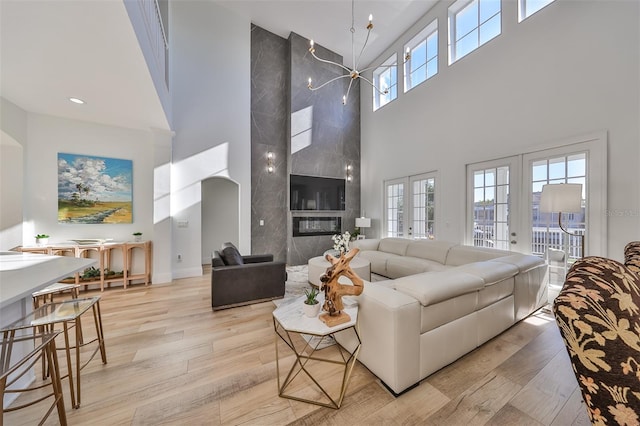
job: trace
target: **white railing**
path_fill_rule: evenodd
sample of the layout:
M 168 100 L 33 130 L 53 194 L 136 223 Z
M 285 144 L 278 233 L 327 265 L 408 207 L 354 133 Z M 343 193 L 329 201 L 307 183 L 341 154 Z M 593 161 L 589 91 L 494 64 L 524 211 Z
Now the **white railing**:
M 168 87 L 168 69 L 167 65 L 168 45 L 166 34 L 157 0 L 140 0 L 138 3 L 144 20 L 147 33 L 153 53 L 153 55 L 157 62 L 158 69 L 164 73 L 165 79 L 165 83 Z
M 558 228 L 542 228 L 532 228 L 532 254 L 540 255 L 544 257 L 547 247 L 563 251 L 567 249 L 568 259 L 575 259 L 582 257 L 583 247 L 580 246 L 581 241 L 579 236 L 584 234 L 584 229 L 575 229 L 570 231 L 577 235 L 568 235 Z

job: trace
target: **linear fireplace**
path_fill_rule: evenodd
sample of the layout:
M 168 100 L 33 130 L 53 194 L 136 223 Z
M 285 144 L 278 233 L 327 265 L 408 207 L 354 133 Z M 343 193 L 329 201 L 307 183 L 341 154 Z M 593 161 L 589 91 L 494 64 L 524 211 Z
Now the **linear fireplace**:
M 308 236 L 333 235 L 334 234 L 341 233 L 341 217 L 338 216 L 334 217 L 303 217 L 293 216 L 293 237 Z

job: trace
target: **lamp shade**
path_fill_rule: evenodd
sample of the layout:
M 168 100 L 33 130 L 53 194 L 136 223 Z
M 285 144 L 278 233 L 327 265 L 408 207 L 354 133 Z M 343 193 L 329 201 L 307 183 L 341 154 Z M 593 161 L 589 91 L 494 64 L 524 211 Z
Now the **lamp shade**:
M 355 219 L 355 226 L 359 228 L 367 228 L 371 226 L 371 220 L 370 218 L 360 217 Z
M 566 184 L 547 184 L 543 185 L 540 201 L 540 212 L 547 213 L 565 212 L 566 213 L 577 213 L 581 211 L 582 207 L 582 184 L 574 184 L 568 183 Z

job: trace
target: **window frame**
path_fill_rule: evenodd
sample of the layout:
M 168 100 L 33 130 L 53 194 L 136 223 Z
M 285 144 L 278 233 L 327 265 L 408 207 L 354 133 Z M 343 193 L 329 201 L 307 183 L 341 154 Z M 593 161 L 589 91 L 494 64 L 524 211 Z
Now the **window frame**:
M 502 0 L 456 0 L 448 9 L 448 35 L 449 65 L 450 65 L 471 53 L 495 38 L 502 34 Z M 477 25 L 460 38 L 456 40 L 456 31 L 458 23 L 456 19 L 460 13 L 464 11 L 474 3 L 477 3 L 477 12 L 476 17 Z M 490 21 L 498 15 L 499 29 L 498 33 L 486 40 L 482 41 L 482 26 Z M 459 48 L 458 43 L 470 35 L 475 31 L 477 32 L 477 44 L 474 48 L 459 56 Z M 498 11 L 489 17 L 481 21 L 481 3 L 495 2 L 499 4 Z
M 374 69 L 372 76 L 374 85 L 372 89 L 373 95 L 373 111 L 376 111 L 381 108 L 397 99 L 398 73 L 397 67 L 398 63 L 397 58 L 397 53 L 394 53 L 378 67 Z M 379 92 L 384 92 L 383 86 L 380 82 L 380 77 L 387 71 L 391 72 L 395 69 L 395 81 L 390 81 L 388 96 Z M 382 97 L 390 96 L 386 102 L 382 103 Z M 390 80 L 393 80 L 393 75 L 390 75 Z
M 438 226 L 441 222 L 439 210 L 440 201 L 438 188 L 439 182 L 439 173 L 435 171 L 387 180 L 383 181 L 383 202 L 384 206 L 383 217 L 383 235 L 386 237 L 392 237 L 412 239 L 426 239 L 436 238 L 438 231 Z M 402 197 L 395 197 L 395 200 L 402 200 L 401 212 L 394 208 L 396 220 L 392 222 L 402 224 L 400 232 L 400 226 L 396 226 L 390 229 L 390 219 L 389 214 L 391 206 L 389 194 L 389 187 L 395 185 L 402 185 Z M 415 221 L 421 218 L 416 218 L 415 209 L 423 208 L 427 209 L 432 207 L 432 214 L 425 213 L 425 231 L 429 229 L 434 232 L 426 232 L 417 237 L 414 231 Z M 432 180 L 432 192 L 414 193 L 414 183 L 425 180 Z M 424 205 L 416 205 L 414 200 L 416 196 L 427 195 Z M 431 202 L 430 204 L 428 196 L 431 193 Z
M 518 23 L 522 22 L 533 15 L 542 10 L 554 2 L 556 0 L 518 0 Z M 527 4 L 534 1 L 542 3 L 534 6 L 535 10 L 532 10 L 527 13 Z M 546 3 L 543 2 L 546 1 Z
M 405 238 L 406 231 L 403 224 L 407 221 L 406 216 L 406 202 L 408 182 L 408 178 L 398 178 L 384 181 L 383 189 L 384 211 L 383 215 L 384 217 L 384 221 L 383 232 L 386 237 L 392 237 Z M 392 227 L 395 229 L 390 229 L 389 222 L 389 210 L 391 209 L 389 195 L 388 196 L 390 186 L 402 185 L 402 197 L 395 197 L 402 200 L 402 214 L 398 216 L 398 220 L 393 222 L 400 222 L 401 219 L 403 226 L 401 232 L 398 226 Z M 393 210 L 400 210 L 394 207 Z
M 438 39 L 439 35 L 438 28 L 438 19 L 436 18 L 404 45 L 405 58 L 404 69 L 404 91 L 405 93 L 423 83 L 438 74 L 438 66 L 439 50 Z M 425 76 L 424 80 L 414 84 L 411 76 L 412 74 L 411 69 L 413 62 L 413 50 L 423 43 L 425 44 L 425 62 L 420 65 L 420 67 L 425 67 Z M 432 37 L 436 37 L 435 46 L 435 55 L 429 58 L 430 49 L 428 49 L 429 41 Z M 431 62 L 435 63 L 435 72 L 431 75 L 428 74 L 428 66 Z

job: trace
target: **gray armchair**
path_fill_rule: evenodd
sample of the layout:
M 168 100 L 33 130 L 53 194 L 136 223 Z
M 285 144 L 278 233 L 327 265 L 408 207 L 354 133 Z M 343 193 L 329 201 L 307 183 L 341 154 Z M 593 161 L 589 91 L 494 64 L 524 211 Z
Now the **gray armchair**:
M 234 265 L 224 261 L 226 248 L 222 254 L 216 250 L 212 259 L 211 282 L 211 302 L 213 310 L 217 310 L 267 301 L 284 297 L 286 276 L 286 266 L 284 262 L 274 261 L 271 254 L 262 255 L 236 256 Z

